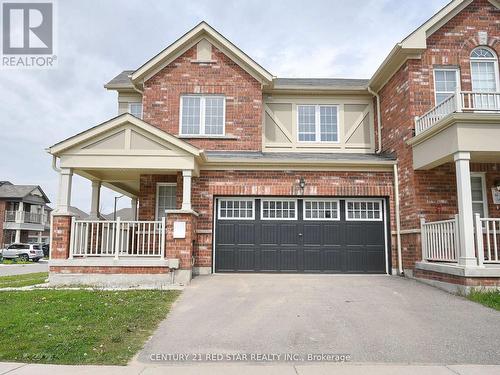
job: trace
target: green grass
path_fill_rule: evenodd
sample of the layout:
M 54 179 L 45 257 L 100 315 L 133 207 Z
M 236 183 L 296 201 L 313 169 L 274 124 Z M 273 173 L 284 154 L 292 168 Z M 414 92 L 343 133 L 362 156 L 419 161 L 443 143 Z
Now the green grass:
M 42 272 L 38 273 L 33 273 L 17 275 L 7 276 L 0 276 L 0 288 L 13 287 L 22 287 L 32 285 L 40 284 L 44 283 L 48 276 L 48 272 Z
M 0 262 L 2 264 L 10 265 L 13 264 L 29 264 L 33 262 L 20 260 L 18 259 L 2 259 Z
M 500 311 L 500 291 L 498 290 L 491 291 L 477 290 L 473 290 L 468 296 L 469 299 L 475 302 L 480 303 L 486 306 Z
M 169 311 L 172 304 L 179 295 L 179 291 L 155 291 L 151 290 L 129 291 L 51 290 L 33 290 L 27 291 L 0 292 L 0 361 L 9 361 L 66 364 L 106 364 L 125 365 L 142 346 L 145 341 Z

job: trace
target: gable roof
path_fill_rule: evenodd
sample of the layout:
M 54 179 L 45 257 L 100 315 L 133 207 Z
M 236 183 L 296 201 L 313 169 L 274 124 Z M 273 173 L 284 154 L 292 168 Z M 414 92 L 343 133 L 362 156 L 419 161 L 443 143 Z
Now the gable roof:
M 49 203 L 50 201 L 41 188 L 37 185 L 14 185 L 10 183 L 0 185 L 0 199 L 22 199 L 30 195 L 33 191 L 38 190 L 41 194 L 46 203 Z
M 86 130 L 53 145 L 48 148 L 48 152 L 54 156 L 58 156 L 63 152 L 77 145 L 90 140 L 102 134 L 126 124 L 131 124 L 153 135 L 194 156 L 203 156 L 203 151 L 180 139 L 132 115 L 128 113 L 125 113 Z
M 449 21 L 475 0 L 452 0 L 400 42 L 396 44 L 378 68 L 371 78 L 369 84 L 370 88 L 375 91 L 378 92 L 406 60 L 413 58 L 419 58 L 420 54 L 427 48 L 427 39 Z M 500 1 L 496 0 L 488 0 L 493 6 L 500 7 Z
M 255 78 L 264 83 L 268 84 L 272 82 L 273 76 L 265 69 L 246 54 L 240 49 L 207 23 L 203 21 L 196 26 L 159 53 L 133 72 L 130 77 L 132 82 L 136 84 L 146 79 L 157 72 L 194 45 L 202 39 L 205 38 L 229 57 Z

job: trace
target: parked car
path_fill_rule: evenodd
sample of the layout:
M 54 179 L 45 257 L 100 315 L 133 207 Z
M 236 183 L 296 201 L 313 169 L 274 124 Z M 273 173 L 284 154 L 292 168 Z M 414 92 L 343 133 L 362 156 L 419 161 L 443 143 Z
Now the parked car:
M 31 260 L 37 262 L 43 258 L 44 254 L 41 245 L 37 244 L 29 244 L 15 243 L 17 244 L 12 244 L 2 251 L 2 257 L 5 259 L 17 259 L 27 261 Z

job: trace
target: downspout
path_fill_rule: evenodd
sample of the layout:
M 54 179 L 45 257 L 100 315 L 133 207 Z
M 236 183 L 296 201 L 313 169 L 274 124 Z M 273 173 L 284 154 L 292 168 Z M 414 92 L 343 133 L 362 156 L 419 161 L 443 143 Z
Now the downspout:
M 380 98 L 378 94 L 379 93 L 374 92 L 369 86 L 367 86 L 368 92 L 374 96 L 375 96 L 376 100 L 377 121 L 377 148 L 376 153 L 380 153 L 381 151 L 382 146 L 381 145 L 382 141 L 381 132 L 381 119 L 380 102 Z
M 52 155 L 52 168 L 55 172 L 60 173 L 61 171 L 61 169 L 57 167 L 57 157 L 54 155 Z
M 399 191 L 398 168 L 397 164 L 393 164 L 394 182 L 394 189 L 396 225 L 397 249 L 398 267 L 399 275 L 404 276 L 403 268 L 402 263 L 401 240 L 400 221 L 400 212 Z

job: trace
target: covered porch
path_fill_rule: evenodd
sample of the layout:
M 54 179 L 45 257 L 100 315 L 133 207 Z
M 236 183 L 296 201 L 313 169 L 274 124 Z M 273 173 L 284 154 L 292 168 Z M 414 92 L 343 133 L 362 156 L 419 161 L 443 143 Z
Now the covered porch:
M 423 115 L 415 119 L 415 136 L 407 142 L 412 148 L 413 158 L 413 167 L 418 175 L 422 171 L 422 183 L 426 183 L 425 178 L 444 165 L 454 164 L 456 182 L 446 179 L 451 194 L 456 194 L 456 212 L 443 220 L 428 221 L 421 219 L 420 227 L 422 256 L 420 261 L 416 263 L 416 274 L 427 277 L 437 274 L 448 274 L 442 280 L 472 286 L 486 285 L 500 286 L 500 217 L 499 213 L 500 197 L 500 179 L 498 175 L 500 163 L 500 111 L 499 93 L 483 93 L 459 92 Z
M 54 156 L 54 167 L 59 173 L 59 189 L 56 208 L 52 215 L 52 241 L 50 263 L 50 277 L 55 284 L 77 282 L 84 283 L 86 273 L 88 283 L 102 284 L 103 275 L 108 274 L 107 280 L 121 284 L 126 280 L 143 285 L 152 284 L 187 284 L 192 276 L 193 231 L 195 231 L 197 214 L 191 207 L 192 178 L 199 174 L 198 161 L 204 157 L 202 151 L 130 115 L 125 114 L 53 146 L 48 150 Z M 182 190 L 179 195 L 180 206 L 162 212 L 146 212 L 146 208 L 140 208 L 141 178 L 144 174 L 165 176 L 177 181 Z M 112 220 L 105 220 L 99 211 L 101 192 L 103 185 L 132 199 L 132 217 L 125 219 L 117 217 Z M 91 181 L 91 207 L 89 219 L 77 219 L 71 214 L 72 178 L 76 174 Z

